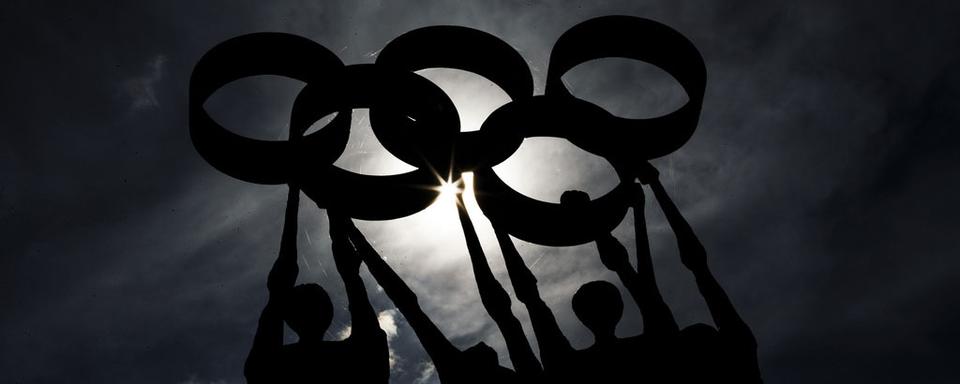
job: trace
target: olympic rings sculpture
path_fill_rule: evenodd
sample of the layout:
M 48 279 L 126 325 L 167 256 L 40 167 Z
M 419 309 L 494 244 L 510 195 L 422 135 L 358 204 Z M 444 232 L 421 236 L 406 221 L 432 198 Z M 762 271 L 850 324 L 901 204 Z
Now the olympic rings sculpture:
M 584 21 L 561 34 L 551 51 L 544 95 L 533 95 L 533 78 L 524 58 L 506 42 L 486 32 L 459 26 L 432 26 L 409 31 L 386 44 L 373 64 L 344 65 L 333 52 L 306 38 L 284 33 L 254 33 L 230 39 L 209 50 L 196 65 L 190 79 L 189 114 L 191 138 L 199 154 L 215 168 L 237 179 L 260 184 L 294 183 L 322 208 L 334 207 L 345 215 L 364 220 L 389 220 L 413 214 L 429 206 L 437 196 L 438 176 L 473 171 L 478 205 L 494 225 L 523 240 L 554 247 L 592 242 L 598 234 L 608 233 L 620 223 L 628 210 L 634 165 L 676 151 L 692 136 L 698 122 L 706 81 L 706 69 L 700 53 L 690 41 L 670 27 L 648 19 L 626 16 L 604 16 Z M 586 207 L 572 208 L 533 199 L 510 188 L 491 169 L 515 152 L 525 138 L 539 136 L 565 138 L 580 148 L 611 161 L 622 181 L 609 193 L 589 202 Z M 631 119 L 614 116 L 599 106 L 573 96 L 560 79 L 569 70 L 586 61 L 608 57 L 621 57 L 648 62 L 672 74 L 688 95 L 687 103 L 672 113 L 651 119 Z M 212 119 L 202 105 L 221 86 L 244 77 L 269 74 L 289 77 L 307 83 L 293 103 L 289 141 L 258 141 L 235 134 Z M 493 112 L 475 132 L 461 132 L 456 106 L 438 86 L 413 72 L 429 68 L 449 68 L 473 72 L 498 85 L 512 100 Z M 418 169 L 403 174 L 383 176 L 357 174 L 332 165 L 346 148 L 353 108 L 369 108 L 371 126 L 377 139 L 396 157 Z M 313 123 L 335 112 L 336 116 L 318 132 L 303 135 Z

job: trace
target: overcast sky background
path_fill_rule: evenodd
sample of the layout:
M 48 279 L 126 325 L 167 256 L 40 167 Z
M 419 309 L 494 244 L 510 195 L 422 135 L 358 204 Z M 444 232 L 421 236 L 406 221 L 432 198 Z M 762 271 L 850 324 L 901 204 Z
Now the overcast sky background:
M 189 142 L 186 91 L 193 64 L 212 46 L 236 35 L 264 31 L 291 32 L 320 42 L 349 64 L 370 62 L 389 40 L 414 28 L 442 23 L 486 30 L 510 43 L 527 59 L 541 93 L 551 46 L 562 31 L 591 17 L 612 14 L 636 15 L 666 23 L 687 36 L 701 51 L 708 69 L 707 91 L 698 130 L 684 148 L 656 162 L 664 183 L 707 247 L 715 273 L 760 341 L 761 370 L 768 383 L 956 383 L 960 234 L 960 150 L 959 8 L 952 2 L 826 2 L 526 1 L 426 2 L 355 1 L 83 2 L 6 0 L 0 6 L 0 29 L 4 50 L 0 74 L 0 383 L 241 383 L 243 366 L 266 295 L 265 279 L 278 248 L 286 187 L 254 185 L 225 176 L 203 161 Z M 487 341 L 508 362 L 501 337 L 479 303 L 463 241 L 451 205 L 438 204 L 414 216 L 390 222 L 357 223 L 420 297 L 425 309 L 458 346 Z M 604 60 L 577 67 L 565 79 L 574 92 L 622 116 L 642 117 L 666 113 L 684 103 L 682 90 L 666 73 L 630 60 Z M 510 184 L 533 196 L 556 202 L 564 189 L 581 188 L 596 197 L 616 185 L 608 164 L 560 140 L 531 139 L 499 169 Z M 518 242 L 521 253 L 537 275 L 542 293 L 575 347 L 587 347 L 593 339 L 573 316 L 568 299 L 582 282 L 616 278 L 600 266 L 593 246 L 550 248 Z M 263 139 L 283 138 L 291 104 L 301 83 L 265 76 L 227 85 L 207 103 L 213 116 L 239 133 Z M 659 286 L 682 326 L 710 320 L 691 278 L 678 262 L 672 236 L 656 207 L 647 206 Z M 329 337 L 341 335 L 349 322 L 341 283 L 332 265 L 324 212 L 305 199 L 300 214 L 301 281 L 322 283 L 338 309 Z M 435 382 L 428 361 L 414 334 L 364 269 L 367 288 L 392 341 L 394 383 Z M 426 71 L 455 99 L 468 129 L 507 98 L 483 79 L 457 71 Z M 349 148 L 337 165 L 366 173 L 393 173 L 405 167 L 376 144 L 361 113 L 356 113 Z M 484 219 L 473 209 L 493 269 L 509 290 L 509 282 Z M 637 312 L 629 302 L 618 332 L 622 337 L 639 333 Z M 626 220 L 615 233 L 633 252 L 632 221 Z M 514 311 L 526 322 L 526 311 L 515 302 Z

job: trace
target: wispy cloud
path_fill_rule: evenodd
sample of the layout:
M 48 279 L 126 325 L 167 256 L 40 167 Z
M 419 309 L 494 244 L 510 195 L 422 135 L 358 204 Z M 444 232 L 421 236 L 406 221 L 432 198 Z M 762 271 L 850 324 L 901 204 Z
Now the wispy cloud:
M 395 317 L 398 313 L 396 309 L 390 309 L 379 312 L 377 317 L 379 325 L 386 335 L 388 343 L 394 340 L 398 335 L 398 329 Z M 398 363 L 400 358 L 392 345 L 389 348 L 389 363 L 391 371 L 399 369 Z M 334 338 L 336 340 L 345 340 L 350 336 L 352 329 L 352 325 L 346 325 L 337 332 Z
M 223 380 L 215 380 L 211 381 L 199 379 L 196 375 L 192 375 L 184 381 L 179 382 L 179 384 L 227 384 L 227 381 Z
M 130 100 L 130 108 L 135 111 L 160 107 L 160 103 L 156 91 L 156 85 L 163 79 L 165 66 L 167 59 L 165 55 L 159 54 L 149 60 L 145 65 L 146 69 L 143 73 L 137 76 L 126 80 L 122 85 L 122 91 Z
M 385 332 L 389 345 L 389 365 L 392 372 L 400 369 L 399 363 L 401 359 L 392 344 L 392 342 L 398 335 L 398 329 L 395 317 L 398 313 L 396 309 L 382 310 L 378 315 L 378 321 L 381 329 Z
M 413 383 L 415 384 L 439 383 L 437 375 L 436 377 L 435 365 L 431 362 L 428 361 L 421 364 L 419 374 Z

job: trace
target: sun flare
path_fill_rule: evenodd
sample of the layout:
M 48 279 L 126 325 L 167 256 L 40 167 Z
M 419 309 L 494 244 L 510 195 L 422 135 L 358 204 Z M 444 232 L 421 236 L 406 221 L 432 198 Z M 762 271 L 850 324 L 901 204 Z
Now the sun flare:
M 440 185 L 437 189 L 440 194 L 438 199 L 444 199 L 455 198 L 457 194 L 461 193 L 462 191 L 456 182 L 448 181 L 442 181 Z

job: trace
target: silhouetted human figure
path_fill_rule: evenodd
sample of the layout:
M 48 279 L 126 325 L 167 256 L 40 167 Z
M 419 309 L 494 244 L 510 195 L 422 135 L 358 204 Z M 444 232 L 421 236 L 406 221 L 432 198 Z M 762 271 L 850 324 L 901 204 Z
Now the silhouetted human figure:
M 594 281 L 583 285 L 574 295 L 572 303 L 575 314 L 594 335 L 595 343 L 584 350 L 575 350 L 562 333 L 552 312 L 539 295 L 536 278 L 524 263 L 508 234 L 498 229 L 496 234 L 502 250 L 509 275 L 518 298 L 527 307 L 538 343 L 547 381 L 592 382 L 618 383 L 647 380 L 659 381 L 665 375 L 669 352 L 665 350 L 677 334 L 677 326 L 669 309 L 663 301 L 653 279 L 646 239 L 646 228 L 641 225 L 638 229 L 638 264 L 649 264 L 650 268 L 642 268 L 642 273 L 633 270 L 622 245 L 608 233 L 597 240 L 598 251 L 604 265 L 618 274 L 640 308 L 643 317 L 645 334 L 626 338 L 616 338 L 615 330 L 623 311 L 622 297 L 615 285 L 605 281 Z M 589 199 L 585 193 L 578 191 L 567 191 L 561 197 L 561 203 L 572 212 L 582 214 Z M 638 205 L 642 208 L 642 194 Z
M 749 327 L 739 315 L 725 292 L 709 270 L 706 260 L 706 252 L 693 230 L 672 201 L 659 181 L 657 170 L 647 163 L 639 172 L 640 181 L 650 186 L 676 236 L 681 262 L 694 274 L 697 285 L 707 304 L 716 328 L 701 323 L 684 328 L 680 333 L 678 347 L 681 360 L 677 363 L 681 382 L 752 383 L 761 383 L 757 357 L 757 342 Z
M 354 226 L 349 225 L 350 237 L 369 270 L 412 328 L 435 366 L 438 376 L 443 383 L 528 383 L 513 370 L 500 366 L 496 351 L 482 342 L 462 351 L 457 348 L 447 339 L 436 325 L 423 311 L 418 302 L 417 296 L 389 266 Z
M 314 382 L 337 383 L 386 383 L 390 377 L 386 335 L 379 327 L 376 314 L 369 302 L 362 281 L 358 273 L 360 260 L 342 228 L 344 219 L 331 214 L 330 221 L 333 254 L 338 271 L 345 284 L 351 316 L 351 334 L 344 341 L 324 341 L 323 337 L 332 320 L 333 308 L 329 297 L 322 287 L 316 284 L 295 285 L 298 272 L 296 239 L 299 189 L 291 185 L 288 199 L 279 255 L 268 277 L 269 300 L 261 315 L 253 345 L 245 365 L 245 376 L 249 383 L 301 383 Z M 283 345 L 283 321 L 300 337 L 295 344 Z

